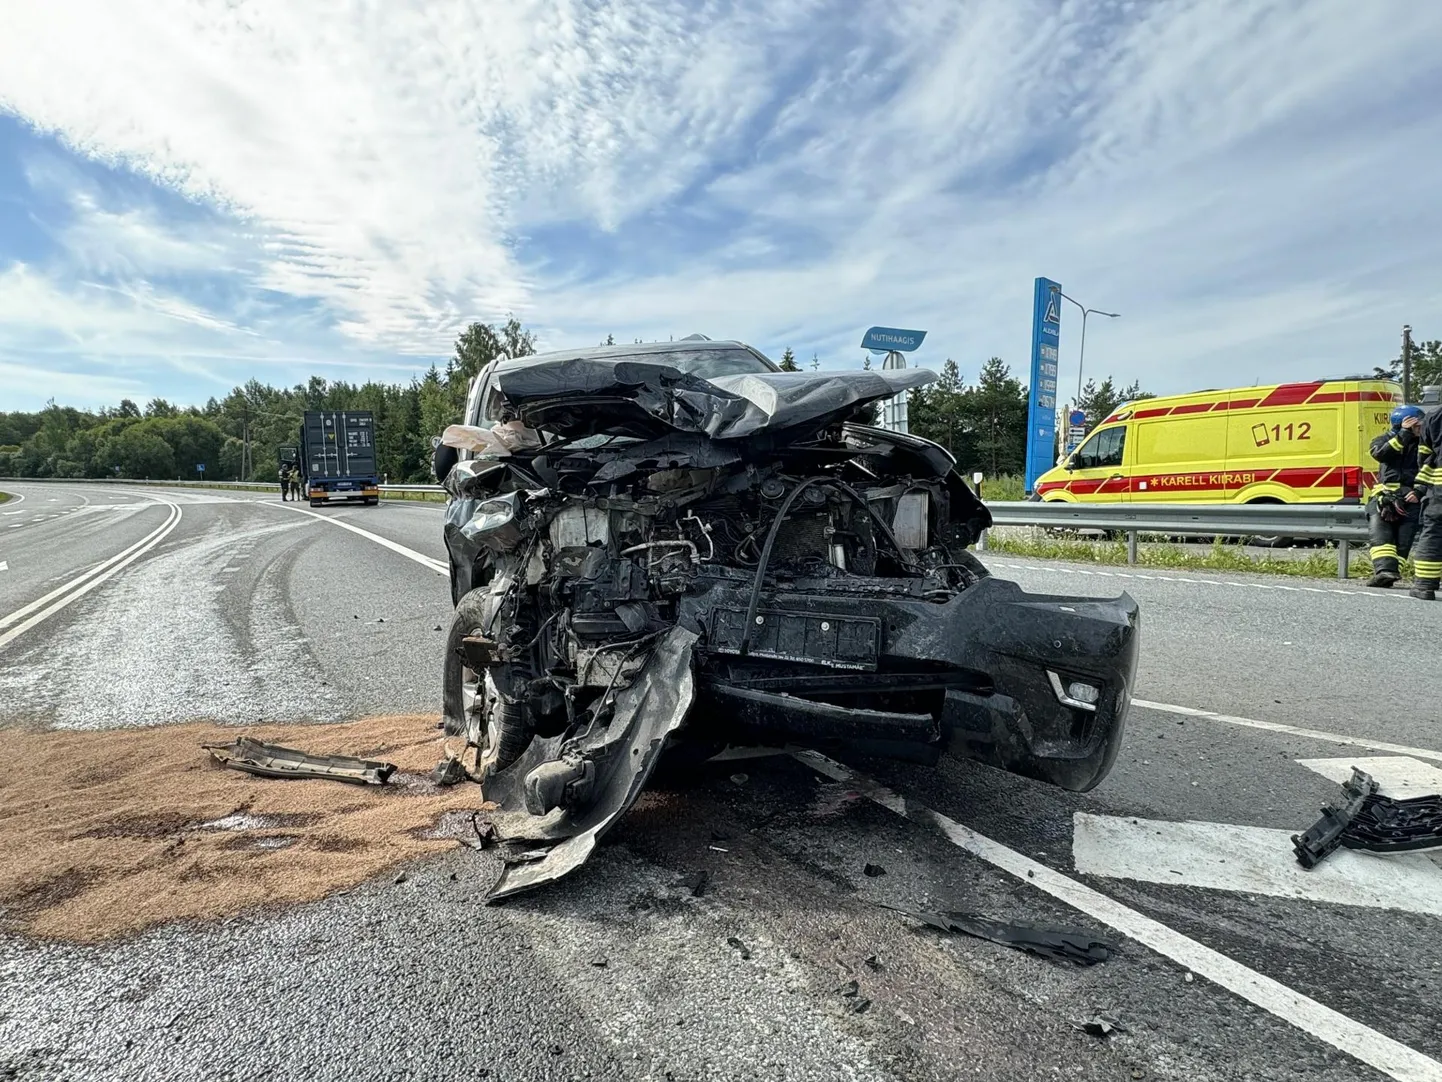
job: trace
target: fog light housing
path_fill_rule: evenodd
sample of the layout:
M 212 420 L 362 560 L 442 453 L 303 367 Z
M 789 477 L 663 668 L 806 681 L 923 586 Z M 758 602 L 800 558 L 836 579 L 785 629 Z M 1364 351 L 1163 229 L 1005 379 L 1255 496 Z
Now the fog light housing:
M 1048 669 L 1047 674 L 1053 690 L 1059 702 L 1069 707 L 1095 712 L 1100 699 L 1101 689 L 1097 686 L 1081 680 L 1069 679 L 1064 687 L 1061 676 Z

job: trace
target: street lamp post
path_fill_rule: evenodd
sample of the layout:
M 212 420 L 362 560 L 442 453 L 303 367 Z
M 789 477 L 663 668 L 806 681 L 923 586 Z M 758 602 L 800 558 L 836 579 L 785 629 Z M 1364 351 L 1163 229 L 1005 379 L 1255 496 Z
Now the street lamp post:
M 1082 329 L 1079 356 L 1078 387 L 1076 400 L 1079 405 L 1081 399 L 1084 367 L 1084 357 L 1086 330 L 1086 322 L 1088 314 L 1098 314 L 1113 318 L 1118 318 L 1120 314 L 1088 308 L 1064 293 L 1059 293 L 1062 298 L 1078 307 L 1082 312 Z

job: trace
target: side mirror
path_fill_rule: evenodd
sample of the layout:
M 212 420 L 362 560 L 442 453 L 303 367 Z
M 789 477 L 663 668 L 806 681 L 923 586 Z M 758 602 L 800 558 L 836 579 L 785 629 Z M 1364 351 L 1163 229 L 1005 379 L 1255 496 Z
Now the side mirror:
M 1079 468 L 1079 461 L 1076 453 L 1072 453 L 1067 457 L 1064 468 L 1068 471 L 1073 471 Z
M 433 471 L 438 483 L 443 483 L 457 463 L 459 453 L 457 449 L 441 443 L 437 439 L 433 452 Z

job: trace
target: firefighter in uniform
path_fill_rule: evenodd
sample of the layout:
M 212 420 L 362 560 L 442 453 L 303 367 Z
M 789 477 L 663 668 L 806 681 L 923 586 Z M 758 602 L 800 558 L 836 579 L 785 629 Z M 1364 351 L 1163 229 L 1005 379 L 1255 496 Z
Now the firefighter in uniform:
M 1428 406 L 1419 441 L 1427 451 L 1420 456 L 1416 487 L 1422 495 L 1421 527 L 1413 549 L 1414 586 L 1409 595 L 1423 600 L 1434 601 L 1442 574 L 1442 405 L 1438 405 L 1440 388 L 1434 387 L 1424 388 L 1423 403 Z
M 1391 430 L 1378 436 L 1370 445 L 1370 454 L 1379 463 L 1377 484 L 1369 502 L 1370 553 L 1374 572 L 1366 585 L 1389 589 L 1400 577 L 1400 560 L 1406 559 L 1413 545 L 1420 521 L 1419 460 L 1431 452 L 1421 439 L 1424 412 L 1419 406 L 1403 405 L 1394 409 L 1390 415 Z
M 291 483 L 292 470 L 294 468 L 288 463 L 282 463 L 279 469 L 279 484 L 283 501 L 288 501 Z

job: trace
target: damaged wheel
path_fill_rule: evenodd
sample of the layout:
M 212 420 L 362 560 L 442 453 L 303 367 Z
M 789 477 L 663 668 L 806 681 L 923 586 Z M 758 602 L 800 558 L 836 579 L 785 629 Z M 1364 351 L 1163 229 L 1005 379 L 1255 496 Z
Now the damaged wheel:
M 509 701 L 501 695 L 486 670 L 470 668 L 465 659 L 464 639 L 484 635 L 484 603 L 488 590 L 482 587 L 468 592 L 459 602 L 447 638 L 443 682 L 443 726 L 447 736 L 464 736 L 468 747 L 476 748 L 476 765 L 493 760 L 492 769 L 503 769 L 517 760 L 530 743 L 534 732 L 524 703 Z

